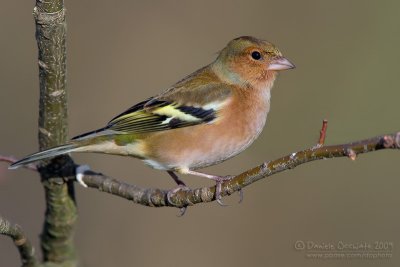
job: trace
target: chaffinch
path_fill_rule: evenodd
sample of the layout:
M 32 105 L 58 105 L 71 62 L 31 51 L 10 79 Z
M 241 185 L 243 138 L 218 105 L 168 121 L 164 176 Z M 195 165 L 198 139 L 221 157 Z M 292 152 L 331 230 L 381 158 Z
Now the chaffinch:
M 260 134 L 265 124 L 270 107 L 270 92 L 278 71 L 295 68 L 293 64 L 285 58 L 272 43 L 252 37 L 244 36 L 232 40 L 219 54 L 215 61 L 187 76 L 162 93 L 137 104 L 114 118 L 103 128 L 77 136 L 66 144 L 30 155 L 11 165 L 10 168 L 16 168 L 22 165 L 71 152 L 94 152 L 136 157 L 154 169 L 167 171 L 179 185 L 185 186 L 175 173 L 200 176 L 216 181 L 216 198 L 220 203 L 221 195 L 221 183 L 230 177 L 210 175 L 195 170 L 217 164 L 235 156 L 248 147 Z

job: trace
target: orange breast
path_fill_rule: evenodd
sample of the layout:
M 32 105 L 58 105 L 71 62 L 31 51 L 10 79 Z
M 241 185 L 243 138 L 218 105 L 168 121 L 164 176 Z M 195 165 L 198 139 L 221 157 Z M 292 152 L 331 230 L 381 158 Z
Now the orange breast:
M 269 91 L 258 94 L 250 93 L 243 91 L 237 91 L 231 101 L 227 103 L 220 112 L 217 120 L 208 124 L 204 124 L 150 134 L 145 141 L 144 155 L 147 159 L 146 163 L 157 169 L 173 170 L 183 168 L 196 169 L 216 164 L 232 157 L 238 154 L 250 145 L 258 136 L 264 126 L 269 108 Z

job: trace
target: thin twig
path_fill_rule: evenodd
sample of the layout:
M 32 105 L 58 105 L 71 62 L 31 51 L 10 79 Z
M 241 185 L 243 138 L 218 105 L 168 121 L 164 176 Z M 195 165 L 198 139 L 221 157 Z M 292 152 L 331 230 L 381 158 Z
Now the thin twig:
M 22 266 L 34 266 L 37 264 L 37 260 L 34 254 L 34 249 L 31 244 L 28 238 L 24 234 L 22 230 L 19 225 L 12 225 L 9 221 L 5 219 L 0 216 L 0 234 L 8 236 L 12 238 L 15 244 L 19 251 L 22 262 Z
M 329 122 L 325 119 L 324 118 L 322 125 L 322 127 L 320 131 L 320 135 L 318 144 L 319 146 L 323 146 L 325 142 L 327 129 L 328 123 Z
M 16 162 L 19 160 L 12 156 L 1 156 L 0 154 L 0 162 L 6 162 L 11 163 L 11 164 Z M 29 164 L 22 166 L 23 167 L 30 170 L 35 171 L 37 171 L 37 166 L 34 164 Z
M 353 161 L 358 154 L 366 153 L 384 149 L 400 149 L 400 132 L 391 134 L 383 135 L 368 139 L 345 144 L 328 146 L 317 146 L 287 155 L 278 159 L 261 164 L 261 165 L 246 171 L 223 183 L 221 195 L 224 196 L 230 195 L 259 180 L 283 171 L 292 169 L 299 165 L 316 160 L 341 157 L 350 157 Z M 148 188 L 142 188 L 137 186 L 124 183 L 105 175 L 91 171 L 86 171 L 82 179 L 87 186 L 108 193 L 133 201 L 135 203 L 152 207 L 175 207 L 180 208 L 193 205 L 200 203 L 210 202 L 215 200 L 215 186 L 199 188 L 191 190 L 167 190 Z M 75 177 L 70 178 L 75 180 Z

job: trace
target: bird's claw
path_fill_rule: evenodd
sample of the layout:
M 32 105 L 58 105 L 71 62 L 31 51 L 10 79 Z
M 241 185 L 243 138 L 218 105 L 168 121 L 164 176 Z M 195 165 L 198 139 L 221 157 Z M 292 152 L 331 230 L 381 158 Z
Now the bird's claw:
M 216 183 L 216 189 L 215 196 L 216 200 L 219 205 L 224 207 L 229 206 L 222 202 L 222 198 L 221 194 L 222 190 L 222 184 L 223 182 L 231 180 L 234 176 L 228 175 L 226 176 L 221 176 L 215 179 Z
M 170 203 L 174 205 L 174 203 L 171 198 L 172 198 L 173 194 L 174 195 L 179 191 L 183 190 L 184 191 L 190 191 L 191 189 L 185 185 L 179 184 L 177 187 L 169 191 L 168 190 L 167 197 L 168 203 Z M 187 206 L 183 206 L 185 207 L 180 208 L 180 214 L 176 216 L 181 217 L 186 213 L 187 209 Z
M 241 189 L 240 188 L 238 192 L 239 194 L 239 201 L 238 202 L 239 204 L 243 202 L 244 195 L 243 194 L 243 190 Z
M 187 206 L 185 206 L 179 209 L 180 214 L 178 215 L 177 216 L 177 217 L 181 217 L 184 216 L 187 210 Z

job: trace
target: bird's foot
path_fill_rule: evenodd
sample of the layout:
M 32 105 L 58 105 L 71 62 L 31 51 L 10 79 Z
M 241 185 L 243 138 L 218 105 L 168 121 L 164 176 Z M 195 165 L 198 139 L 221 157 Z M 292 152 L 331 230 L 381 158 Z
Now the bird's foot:
M 228 175 L 226 176 L 213 176 L 215 177 L 210 179 L 213 179 L 216 183 L 216 188 L 215 197 L 218 204 L 222 206 L 228 206 L 222 202 L 222 195 L 221 197 L 222 189 L 222 184 L 223 182 L 231 180 L 234 176 Z
M 225 176 L 221 176 L 211 175 L 199 172 L 194 171 L 187 169 L 180 169 L 179 172 L 185 174 L 196 175 L 194 176 L 204 177 L 212 180 L 216 182 L 216 186 L 215 197 L 216 201 L 222 206 L 226 206 L 222 201 L 222 195 L 221 197 L 222 189 L 222 184 L 226 181 L 232 180 L 231 179 L 236 176 L 229 175 Z
M 173 204 L 173 202 L 171 200 L 171 195 L 173 195 L 179 191 L 182 190 L 186 191 L 190 191 L 191 189 L 188 187 L 186 185 L 182 180 L 180 180 L 178 176 L 172 171 L 167 171 L 169 175 L 173 178 L 176 183 L 177 183 L 178 187 L 172 190 L 167 193 L 167 198 L 168 202 Z M 183 206 L 185 207 L 180 208 L 180 213 L 178 216 L 178 217 L 182 217 L 186 212 L 187 210 L 187 206 Z
M 179 185 L 175 188 L 169 191 L 168 190 L 167 197 L 167 201 L 172 204 L 174 204 L 174 202 L 172 200 L 172 196 L 173 196 L 178 192 L 182 190 L 183 191 L 190 191 L 191 189 L 184 184 L 177 184 Z M 183 206 L 185 207 L 180 208 L 180 215 L 179 213 L 178 217 L 182 217 L 186 212 L 187 210 L 187 206 Z
M 168 199 L 169 202 L 172 203 L 174 203 L 170 201 L 170 197 L 180 191 L 190 191 L 191 189 L 185 185 L 178 185 L 177 187 L 169 191 L 167 195 Z

